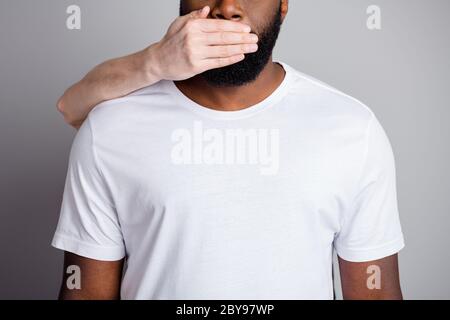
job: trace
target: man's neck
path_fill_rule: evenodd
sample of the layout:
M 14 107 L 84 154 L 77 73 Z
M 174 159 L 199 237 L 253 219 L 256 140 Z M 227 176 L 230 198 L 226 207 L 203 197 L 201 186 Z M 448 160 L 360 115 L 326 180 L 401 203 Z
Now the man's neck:
M 181 81 L 176 81 L 175 83 L 179 90 L 186 96 L 197 103 L 205 107 L 221 111 L 235 111 L 244 109 L 256 104 L 264 100 L 276 90 L 282 82 L 285 76 L 285 71 L 282 66 L 273 62 L 271 58 L 269 62 L 265 67 L 256 80 L 246 85 L 233 87 L 215 87 L 207 83 L 205 79 L 198 75 L 189 79 Z

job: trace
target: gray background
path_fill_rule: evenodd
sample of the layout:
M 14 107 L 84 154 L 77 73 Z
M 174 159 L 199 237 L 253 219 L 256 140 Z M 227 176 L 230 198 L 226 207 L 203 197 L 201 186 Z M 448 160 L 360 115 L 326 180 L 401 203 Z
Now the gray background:
M 290 9 L 274 57 L 363 101 L 375 112 L 389 136 L 396 155 L 399 205 L 407 245 L 400 255 L 402 289 L 406 299 L 450 299 L 450 274 L 449 234 L 450 210 L 449 138 L 450 58 L 450 0 L 291 0 Z M 178 1 L 133 0 L 129 1 L 89 0 L 0 0 L 0 195 L 1 199 L 0 242 L 0 298 L 52 299 L 56 297 L 62 270 L 62 254 L 49 246 L 57 220 L 70 147 L 75 131 L 65 124 L 55 108 L 56 100 L 68 86 L 80 78 L 93 66 L 106 59 L 136 51 L 161 38 L 170 22 L 178 13 Z M 82 8 L 82 31 L 66 30 L 66 7 L 75 3 Z M 369 31 L 366 27 L 366 8 L 371 4 L 380 5 L 382 12 L 382 31 Z

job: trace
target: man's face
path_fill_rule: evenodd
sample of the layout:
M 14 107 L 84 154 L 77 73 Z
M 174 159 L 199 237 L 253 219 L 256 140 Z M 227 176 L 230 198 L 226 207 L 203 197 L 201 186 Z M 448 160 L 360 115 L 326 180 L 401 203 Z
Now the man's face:
M 181 0 L 180 5 L 180 15 L 184 15 L 194 10 L 200 9 L 207 5 L 212 9 L 208 18 L 217 19 L 224 19 L 241 22 L 250 26 L 253 32 L 259 36 L 258 51 L 254 53 L 246 54 L 245 59 L 235 64 L 225 67 L 206 71 L 200 75 L 210 84 L 217 87 L 223 87 L 242 86 L 255 80 L 267 64 L 271 56 L 279 34 L 283 18 L 282 13 L 282 3 L 285 1 L 275 0 L 187 0 Z

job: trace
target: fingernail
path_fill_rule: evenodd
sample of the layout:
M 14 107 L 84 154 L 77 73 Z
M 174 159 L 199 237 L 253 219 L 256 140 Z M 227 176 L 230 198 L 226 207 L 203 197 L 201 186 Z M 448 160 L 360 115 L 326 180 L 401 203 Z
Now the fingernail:
M 249 51 L 253 52 L 257 51 L 258 47 L 258 45 L 256 44 L 253 44 L 249 45 Z

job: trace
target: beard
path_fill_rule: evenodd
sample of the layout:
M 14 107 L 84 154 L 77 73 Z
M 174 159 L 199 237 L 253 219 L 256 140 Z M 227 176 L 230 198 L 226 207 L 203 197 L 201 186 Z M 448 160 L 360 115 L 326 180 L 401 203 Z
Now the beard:
M 256 80 L 269 61 L 280 32 L 282 23 L 281 14 L 281 4 L 279 9 L 268 25 L 264 29 L 263 31 L 257 34 L 259 38 L 258 43 L 258 50 L 253 53 L 246 54 L 244 60 L 234 64 L 224 67 L 209 70 L 202 73 L 199 76 L 206 80 L 207 83 L 215 87 L 233 87 L 246 85 Z M 181 14 L 184 14 L 184 9 L 180 8 Z

